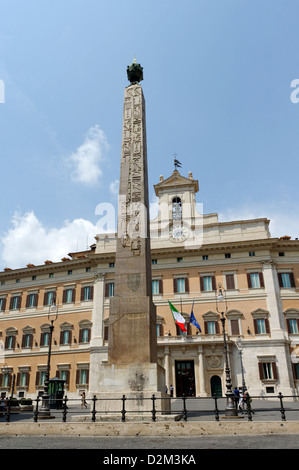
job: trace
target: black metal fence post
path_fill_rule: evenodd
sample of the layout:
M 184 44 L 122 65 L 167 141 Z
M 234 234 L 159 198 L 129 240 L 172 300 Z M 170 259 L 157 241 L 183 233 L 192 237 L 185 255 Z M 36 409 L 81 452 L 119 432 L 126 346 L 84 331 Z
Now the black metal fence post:
M 156 419 L 156 411 L 155 404 L 156 398 L 154 393 L 152 396 L 152 407 L 153 405 L 152 412 L 152 421 L 154 421 L 155 423 Z
M 68 406 L 67 408 L 67 403 L 68 399 L 66 395 L 63 400 L 63 422 L 66 422 L 67 412 Z
M 37 422 L 38 420 L 38 408 L 39 400 L 40 400 L 39 396 L 37 396 L 36 401 L 36 405 L 34 413 L 34 421 Z
M 10 400 L 8 397 L 7 404 L 7 410 L 6 421 L 9 422 L 10 420 L 10 411 L 11 403 L 10 405 Z
M 92 399 L 93 403 L 92 414 L 92 421 L 95 422 L 96 420 L 96 412 L 97 414 L 96 407 L 96 403 L 97 399 L 95 394 Z
M 186 422 L 187 420 L 187 416 L 186 401 L 186 397 L 184 393 L 182 397 L 183 403 L 183 418 Z
M 280 405 L 281 419 L 284 421 L 286 421 L 285 408 L 284 410 L 283 403 L 283 396 L 281 392 L 279 392 Z
M 219 412 L 217 400 L 217 395 L 216 393 L 213 397 L 215 402 L 215 407 L 214 411 L 215 415 L 215 420 L 218 421 L 219 421 Z
M 122 397 L 122 422 L 125 422 L 126 417 L 125 419 L 126 412 L 125 405 L 126 398 L 124 394 Z

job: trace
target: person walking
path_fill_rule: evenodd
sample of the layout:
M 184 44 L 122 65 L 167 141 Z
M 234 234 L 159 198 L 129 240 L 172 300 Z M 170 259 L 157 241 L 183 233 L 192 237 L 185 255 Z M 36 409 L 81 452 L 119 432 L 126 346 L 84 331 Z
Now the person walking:
M 173 397 L 173 389 L 174 391 L 173 385 L 170 385 L 170 396 Z
M 87 404 L 86 399 L 85 392 L 82 392 L 81 397 L 81 409 L 83 409 L 83 407 L 87 408 Z

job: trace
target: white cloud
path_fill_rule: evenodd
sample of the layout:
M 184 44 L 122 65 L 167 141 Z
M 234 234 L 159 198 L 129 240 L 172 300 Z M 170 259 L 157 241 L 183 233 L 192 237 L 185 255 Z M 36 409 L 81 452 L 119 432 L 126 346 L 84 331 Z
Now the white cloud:
M 113 196 L 117 196 L 119 192 L 119 180 L 117 179 L 110 183 L 110 184 L 109 188 L 110 192 Z
M 71 176 L 73 181 L 85 184 L 96 184 L 102 175 L 101 165 L 105 158 L 105 152 L 110 148 L 105 134 L 97 125 L 90 128 L 86 135 L 84 142 L 78 148 L 74 153 L 67 158 L 67 162 L 73 169 Z
M 1 239 L 3 247 L 1 259 L 5 266 L 14 269 L 24 267 L 29 263 L 38 265 L 43 264 L 46 259 L 55 262 L 59 261 L 70 252 L 84 250 L 95 241 L 94 237 L 98 232 L 97 224 L 95 225 L 88 221 L 83 219 L 76 219 L 72 221 L 65 221 L 62 227 L 58 228 L 47 228 L 37 218 L 33 211 L 23 214 L 15 213 L 12 219 L 12 226 Z

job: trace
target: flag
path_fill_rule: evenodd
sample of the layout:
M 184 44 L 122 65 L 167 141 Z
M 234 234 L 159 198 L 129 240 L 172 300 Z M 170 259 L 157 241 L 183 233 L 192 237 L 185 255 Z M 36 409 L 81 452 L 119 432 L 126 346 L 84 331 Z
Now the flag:
M 194 301 L 192 307 L 191 311 L 190 318 L 189 322 L 191 323 L 198 328 L 198 329 L 201 333 L 201 329 L 194 315 L 193 311 Z
M 183 332 L 187 331 L 184 318 L 178 311 L 171 303 L 172 302 L 168 301 L 170 306 L 170 307 L 174 320 L 179 327 Z

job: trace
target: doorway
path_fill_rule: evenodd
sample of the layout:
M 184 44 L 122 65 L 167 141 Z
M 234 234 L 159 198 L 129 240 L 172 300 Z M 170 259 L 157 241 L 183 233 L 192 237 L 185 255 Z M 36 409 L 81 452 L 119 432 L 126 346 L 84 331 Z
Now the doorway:
M 221 378 L 218 376 L 215 375 L 211 377 L 210 381 L 211 389 L 211 393 L 212 397 L 216 395 L 218 398 L 221 397 L 222 397 L 222 389 Z
M 178 397 L 183 396 L 184 393 L 187 396 L 196 396 L 195 382 L 194 371 L 194 361 L 175 361 L 176 381 L 176 396 Z

